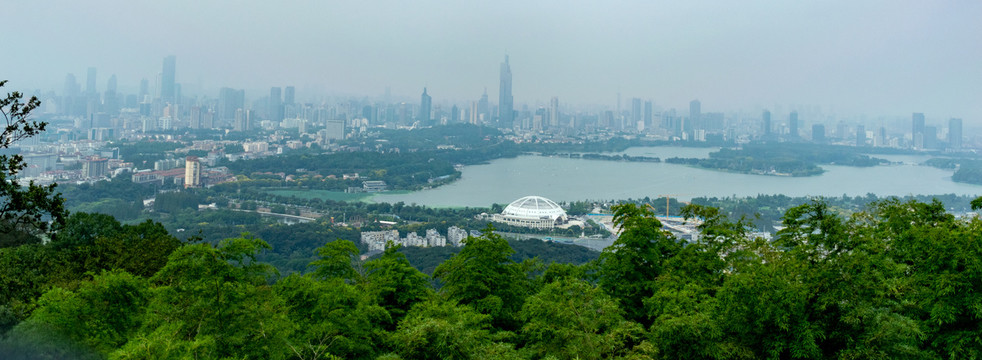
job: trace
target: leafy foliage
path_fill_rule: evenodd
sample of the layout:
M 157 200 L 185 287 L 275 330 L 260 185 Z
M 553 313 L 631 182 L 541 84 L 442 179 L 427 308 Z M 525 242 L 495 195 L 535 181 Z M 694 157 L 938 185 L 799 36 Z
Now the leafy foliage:
M 62 224 L 66 215 L 64 207 L 64 199 L 55 192 L 55 184 L 43 186 L 30 181 L 26 187 L 17 182 L 16 175 L 27 165 L 20 154 L 9 155 L 0 155 L 0 247 L 17 245 L 27 242 L 38 242 L 37 237 Z M 40 100 L 33 96 L 23 103 L 23 94 L 15 91 L 7 94 L 5 98 L 0 98 L 0 110 L 5 122 L 3 131 L 0 135 L 0 149 L 6 149 L 20 140 L 38 135 L 45 130 L 47 123 L 30 120 L 28 115 L 40 105 Z M 8 82 L 1 80 L 0 88 Z
M 495 325 L 507 329 L 517 329 L 517 314 L 524 300 L 528 285 L 526 277 L 518 263 L 508 257 L 514 252 L 505 239 L 493 232 L 493 228 L 489 225 L 482 237 L 469 237 L 465 240 L 466 246 L 458 253 L 437 267 L 432 276 L 443 283 L 441 290 L 449 298 L 472 307 L 480 313 L 490 315 Z
M 19 356 L 31 348 L 35 356 L 88 358 L 451 359 L 652 359 L 697 358 L 703 359 L 878 358 L 968 359 L 982 357 L 982 291 L 982 218 L 956 218 L 939 201 L 925 202 L 891 199 L 870 204 L 865 211 L 848 214 L 820 199 L 787 209 L 776 239 L 751 238 L 747 219 L 733 221 L 717 208 L 691 204 L 681 211 L 686 217 L 700 219 L 700 236 L 684 241 L 664 232 L 650 209 L 629 203 L 613 207 L 620 238 L 591 264 L 544 264 L 537 259 L 514 260 L 515 250 L 489 227 L 437 267 L 434 275 L 439 288 L 412 266 L 403 249 L 393 245 L 376 258 L 364 261 L 353 243 L 343 240 L 323 242 L 309 274 L 278 277 L 272 267 L 259 261 L 270 245 L 247 235 L 213 243 L 178 243 L 158 224 L 123 225 L 103 214 L 74 214 L 52 243 L 0 248 L 0 325 L 4 325 L 0 348 Z

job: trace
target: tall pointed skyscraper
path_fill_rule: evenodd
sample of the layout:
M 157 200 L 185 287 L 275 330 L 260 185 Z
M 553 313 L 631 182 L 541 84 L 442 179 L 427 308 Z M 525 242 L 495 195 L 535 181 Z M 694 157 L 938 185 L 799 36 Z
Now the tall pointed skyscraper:
M 512 128 L 514 120 L 514 111 L 512 91 L 512 76 L 507 54 L 505 60 L 501 65 L 500 75 L 499 102 L 499 117 L 498 128 Z
M 428 126 L 433 125 L 429 122 L 431 122 L 431 97 L 427 93 L 425 86 L 424 90 L 421 96 L 420 111 L 418 118 L 419 123 L 424 126 Z

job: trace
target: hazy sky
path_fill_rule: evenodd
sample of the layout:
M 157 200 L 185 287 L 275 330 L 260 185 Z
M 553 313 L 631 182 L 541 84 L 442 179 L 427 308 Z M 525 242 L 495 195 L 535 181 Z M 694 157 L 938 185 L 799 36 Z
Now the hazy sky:
M 688 100 L 701 99 L 704 112 L 804 104 L 873 116 L 926 112 L 929 118 L 963 117 L 966 122 L 982 123 L 982 1 L 679 1 L 424 1 L 38 1 L 6 1 L 2 29 L 4 53 L 0 54 L 0 78 L 11 79 L 10 89 L 62 89 L 66 73 L 73 73 L 84 88 L 86 67 L 98 68 L 98 89 L 102 91 L 110 74 L 117 74 L 121 90 L 135 89 L 141 78 L 155 79 L 165 55 L 177 55 L 177 79 L 189 94 L 199 85 L 213 98 L 221 86 L 251 89 L 296 85 L 298 101 L 310 98 L 312 88 L 327 92 L 377 96 L 389 85 L 393 95 L 417 98 L 425 85 L 437 104 L 450 99 L 468 101 L 478 98 L 486 86 L 492 102 L 497 102 L 499 63 L 510 54 L 516 103 L 540 104 L 557 95 L 563 103 L 615 105 L 618 91 L 626 104 L 631 97 L 651 98 L 661 107 L 687 109 Z

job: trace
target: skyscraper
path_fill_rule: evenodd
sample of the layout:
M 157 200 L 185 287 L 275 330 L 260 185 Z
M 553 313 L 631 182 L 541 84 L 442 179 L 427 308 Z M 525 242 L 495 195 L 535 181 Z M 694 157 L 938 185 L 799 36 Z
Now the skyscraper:
M 87 96 L 95 95 L 97 91 L 96 88 L 96 79 L 97 69 L 94 67 L 89 67 L 87 70 L 86 85 L 85 92 Z
M 914 148 L 918 149 L 922 149 L 924 146 L 924 138 L 925 118 L 923 113 L 913 113 L 912 118 L 912 144 Z
M 476 125 L 481 124 L 480 122 L 479 107 L 479 103 L 478 101 L 474 101 L 471 105 L 469 123 Z
M 107 86 L 106 91 L 109 92 L 115 93 L 117 90 L 118 85 L 117 82 L 117 78 L 115 74 L 114 74 L 110 76 L 110 77 L 107 81 Z
M 478 111 L 471 116 L 476 119 L 474 124 L 487 124 L 491 121 L 490 116 L 490 107 L 486 87 L 485 90 L 477 104 L 476 111 Z
M 235 110 L 235 119 L 233 125 L 233 131 L 250 131 L 252 124 L 252 110 L 244 110 L 241 108 Z
M 451 109 L 450 120 L 450 124 L 454 124 L 461 122 L 460 111 L 457 105 L 453 105 Z
M 268 103 L 267 118 L 273 121 L 278 122 L 283 120 L 281 89 L 280 87 L 271 87 Z
M 80 106 L 82 102 L 78 99 L 80 90 L 76 78 L 73 74 L 70 73 L 66 75 L 62 96 L 61 109 L 63 114 L 70 115 L 79 115 L 79 109 L 82 109 L 84 114 L 84 106 Z
M 632 98 L 631 103 L 631 120 L 630 129 L 638 129 L 638 124 L 642 121 L 643 117 L 642 108 L 642 102 L 640 98 Z
M 142 103 L 145 99 L 145 97 L 149 95 L 149 80 L 145 78 L 143 78 L 140 82 L 140 89 L 138 101 Z
M 221 121 L 220 127 L 229 123 L 235 118 L 236 110 L 244 107 L 244 90 L 238 90 L 230 88 L 221 88 L 218 100 L 218 117 Z
M 284 98 L 283 102 L 287 105 L 291 105 L 295 103 L 295 87 L 293 86 L 287 86 L 284 90 Z
M 203 118 L 201 108 L 200 106 L 192 106 L 190 112 L 189 127 L 193 129 L 201 129 L 203 125 Z
M 816 143 L 825 143 L 825 126 L 822 124 L 813 124 L 812 129 L 812 141 Z
M 119 110 L 119 101 L 117 93 L 117 79 L 114 73 L 107 82 L 107 86 L 104 94 L 103 103 L 103 111 L 111 115 L 115 115 Z
M 958 118 L 952 118 L 949 120 L 948 143 L 948 148 L 956 151 L 961 149 L 963 136 L 962 129 L 962 119 Z
M 559 102 L 558 97 L 552 97 L 550 101 L 549 114 L 549 118 L 548 123 L 549 127 L 559 127 Z
M 647 101 L 644 101 L 643 118 L 644 123 L 646 128 L 654 126 L 653 121 L 653 104 L 651 100 Z
M 160 96 L 162 101 L 174 103 L 176 99 L 175 98 L 176 60 L 176 56 L 171 55 L 164 58 L 163 61 L 163 66 L 161 76 L 161 82 L 160 86 L 161 92 Z
M 790 135 L 789 133 L 791 139 L 797 139 L 799 136 L 799 124 L 798 115 L 797 111 L 792 111 L 789 116 L 789 129 Z
M 500 75 L 499 100 L 499 127 L 504 128 L 512 128 L 514 121 L 514 111 L 512 91 L 512 74 L 510 68 L 508 56 L 506 54 L 505 61 L 501 64 Z
M 763 136 L 766 138 L 770 137 L 771 133 L 771 114 L 769 110 L 764 110 L 762 114 L 762 121 L 763 119 L 762 128 Z
M 937 149 L 937 127 L 933 126 L 925 126 L 923 136 L 923 149 Z
M 866 141 L 867 139 L 865 127 L 862 125 L 857 125 L 856 132 L 856 146 L 861 147 L 866 146 Z
M 699 129 L 705 129 L 702 123 L 701 106 L 701 102 L 697 99 L 690 101 L 690 109 L 689 113 L 690 121 L 690 128 L 694 130 Z
M 431 112 L 432 111 L 431 104 L 431 97 L 427 94 L 427 90 L 425 87 L 421 96 L 420 109 L 420 113 L 418 119 L 421 125 L 426 126 L 431 126 Z

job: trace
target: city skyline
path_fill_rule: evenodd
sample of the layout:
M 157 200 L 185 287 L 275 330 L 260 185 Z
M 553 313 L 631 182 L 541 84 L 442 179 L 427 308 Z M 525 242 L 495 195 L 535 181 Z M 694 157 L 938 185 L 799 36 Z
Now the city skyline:
M 514 104 L 546 104 L 555 96 L 565 103 L 615 107 L 617 94 L 655 100 L 655 107 L 684 109 L 689 100 L 698 99 L 720 111 L 773 107 L 777 104 L 815 104 L 839 113 L 904 116 L 914 112 L 961 118 L 973 126 L 982 120 L 982 73 L 979 17 L 982 5 L 974 3 L 910 3 L 899 5 L 893 2 L 793 4 L 759 2 L 705 6 L 627 2 L 598 5 L 558 6 L 554 3 L 479 5 L 477 11 L 461 4 L 425 2 L 411 8 L 388 2 L 354 5 L 262 6 L 237 9 L 215 4 L 178 3 L 154 4 L 60 3 L 43 12 L 27 4 L 13 4 L 15 19 L 3 25 L 18 29 L 11 45 L 33 51 L 1 55 L 0 60 L 12 70 L 2 76 L 23 89 L 60 89 L 66 73 L 83 74 L 88 67 L 98 68 L 97 89 L 101 91 L 109 75 L 118 75 L 120 91 L 133 91 L 141 79 L 161 76 L 160 59 L 174 54 L 178 59 L 176 79 L 185 94 L 206 93 L 224 87 L 261 91 L 277 84 L 295 84 L 300 97 L 334 94 L 374 97 L 389 88 L 396 97 L 414 99 L 423 86 L 442 95 L 434 102 L 455 101 L 463 106 L 479 96 L 484 87 L 495 94 L 500 76 L 495 66 L 506 53 L 514 64 Z M 531 21 L 535 14 L 548 10 L 564 21 Z M 586 26 L 573 26 L 577 18 L 591 19 Z M 252 13 L 268 13 L 265 17 L 245 16 Z M 409 49 L 408 38 L 420 43 Z

